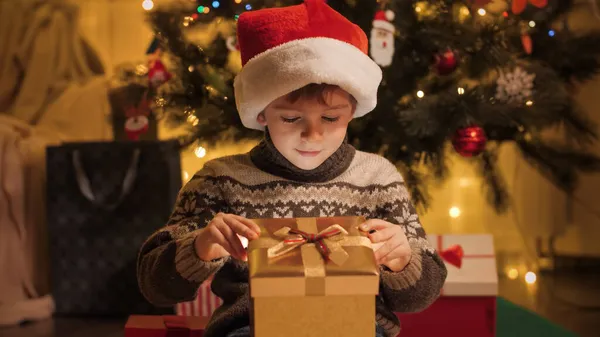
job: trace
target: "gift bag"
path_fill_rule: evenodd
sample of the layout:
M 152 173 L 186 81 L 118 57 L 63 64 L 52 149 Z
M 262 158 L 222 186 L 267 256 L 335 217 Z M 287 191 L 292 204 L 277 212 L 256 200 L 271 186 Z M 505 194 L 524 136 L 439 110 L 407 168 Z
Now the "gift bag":
M 56 303 L 56 313 L 69 315 L 120 316 L 135 314 L 173 313 L 173 309 L 158 309 L 146 301 L 139 291 L 136 275 L 136 260 L 141 245 L 152 233 L 166 224 L 181 185 L 181 175 L 179 146 L 176 141 L 142 141 L 138 142 L 117 142 L 73 143 L 47 148 L 47 216 L 50 252 L 52 294 Z

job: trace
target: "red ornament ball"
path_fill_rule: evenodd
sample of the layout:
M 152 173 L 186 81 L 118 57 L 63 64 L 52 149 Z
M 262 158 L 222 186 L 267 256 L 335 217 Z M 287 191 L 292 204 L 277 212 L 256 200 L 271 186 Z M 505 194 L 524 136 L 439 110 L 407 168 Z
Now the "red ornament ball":
M 452 141 L 453 146 L 457 153 L 464 157 L 470 157 L 475 156 L 481 153 L 485 148 L 487 142 L 487 138 L 484 131 L 481 127 L 477 126 L 472 126 L 464 128 L 458 129 L 453 136 Z
M 446 75 L 450 74 L 456 70 L 458 66 L 458 58 L 455 52 L 451 50 L 448 50 L 443 53 L 435 55 L 435 66 L 436 72 L 440 75 Z

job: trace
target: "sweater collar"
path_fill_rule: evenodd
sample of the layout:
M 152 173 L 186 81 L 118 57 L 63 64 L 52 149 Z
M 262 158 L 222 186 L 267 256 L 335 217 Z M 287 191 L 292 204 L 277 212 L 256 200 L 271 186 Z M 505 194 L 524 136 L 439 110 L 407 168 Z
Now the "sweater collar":
M 354 157 L 356 151 L 352 145 L 348 144 L 347 137 L 338 149 L 326 160 L 321 165 L 314 169 L 310 170 L 304 170 L 297 167 L 284 157 L 275 147 L 266 129 L 264 139 L 250 151 L 250 157 L 255 166 L 262 170 L 274 175 L 293 181 L 306 182 L 326 182 L 342 174 L 350 165 Z

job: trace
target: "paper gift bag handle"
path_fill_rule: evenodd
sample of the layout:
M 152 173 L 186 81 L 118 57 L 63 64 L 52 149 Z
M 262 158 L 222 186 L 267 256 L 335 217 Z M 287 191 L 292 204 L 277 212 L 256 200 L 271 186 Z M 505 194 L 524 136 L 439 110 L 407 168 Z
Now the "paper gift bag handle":
M 102 200 L 99 200 L 95 195 L 92 190 L 90 181 L 85 172 L 81 163 L 81 156 L 79 150 L 74 150 L 72 158 L 76 179 L 81 192 L 93 205 L 109 210 L 114 210 L 124 199 L 128 195 L 132 188 L 136 179 L 140 153 L 141 153 L 140 149 L 135 149 L 133 153 L 131 161 L 124 178 L 120 194 L 116 201 L 112 203 L 108 203 Z

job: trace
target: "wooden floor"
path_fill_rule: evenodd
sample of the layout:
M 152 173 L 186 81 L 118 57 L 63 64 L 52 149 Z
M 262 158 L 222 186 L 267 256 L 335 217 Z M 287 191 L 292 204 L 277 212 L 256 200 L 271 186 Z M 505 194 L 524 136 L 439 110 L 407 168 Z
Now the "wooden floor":
M 600 270 L 595 272 L 581 273 L 557 273 L 553 275 L 539 275 L 538 280 L 534 286 L 527 285 L 521 280 L 500 279 L 500 295 L 514 303 L 528 308 L 576 333 L 582 337 L 600 337 Z M 124 321 L 110 321 L 56 318 L 17 327 L 0 328 L 0 336 L 6 337 L 122 337 Z

